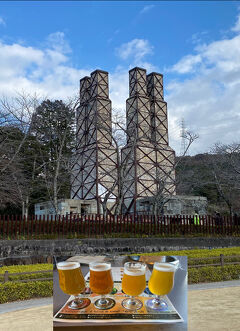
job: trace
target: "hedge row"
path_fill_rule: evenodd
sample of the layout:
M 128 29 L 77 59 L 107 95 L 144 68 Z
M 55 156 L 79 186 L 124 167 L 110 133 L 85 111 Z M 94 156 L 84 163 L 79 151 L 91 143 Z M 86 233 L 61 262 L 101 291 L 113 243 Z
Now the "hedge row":
M 188 250 L 168 251 L 164 251 L 153 253 L 144 253 L 140 255 L 170 255 L 187 256 L 190 258 L 195 258 L 214 257 L 219 257 L 221 253 L 225 256 L 238 255 L 240 255 L 240 247 L 232 247 L 228 248 L 208 249 L 196 249 Z
M 195 260 L 188 259 L 188 265 L 191 266 L 198 265 L 215 264 L 220 264 L 220 256 L 216 257 L 208 258 L 202 258 Z M 224 263 L 231 262 L 240 262 L 240 256 L 232 257 L 224 256 Z
M 8 276 L 9 281 L 26 280 L 33 279 L 44 278 L 48 278 L 53 277 L 53 273 L 51 272 L 48 273 L 42 273 L 32 274 L 14 275 L 12 277 L 10 273 L 9 278 Z M 0 282 L 3 282 L 4 278 L 4 275 L 2 274 L 0 274 Z
M 24 300 L 40 297 L 51 297 L 53 294 L 53 281 L 35 281 L 26 283 L 8 282 L 0 285 L 0 304 L 13 301 Z M 235 279 L 240 279 L 240 265 L 232 265 L 231 266 L 219 267 L 209 267 L 193 268 L 189 269 L 188 274 L 188 284 L 198 283 L 219 281 L 223 281 Z
M 51 264 L 37 264 L 33 265 L 21 265 L 5 266 L 0 268 L 0 282 L 3 282 L 4 276 L 5 271 L 8 271 L 10 275 L 9 276 L 9 280 L 12 281 L 28 279 L 48 278 L 52 277 L 53 273 L 51 272 L 47 273 L 29 274 L 17 275 L 11 276 L 12 273 L 32 272 L 34 271 L 53 270 L 53 265 Z
M 207 267 L 193 268 L 188 269 L 188 284 L 198 283 L 215 282 L 231 280 L 240 279 L 240 265 L 228 265 L 230 266 L 218 267 L 211 266 Z
M 5 271 L 9 271 L 9 273 L 14 273 L 29 272 L 38 271 L 49 270 L 53 270 L 53 264 L 48 264 L 44 263 L 46 264 L 34 264 L 24 265 L 20 265 L 4 266 L 0 268 L 0 274 L 4 274 Z
M 0 304 L 13 301 L 24 300 L 41 297 L 51 297 L 53 294 L 53 281 L 32 281 L 34 282 L 22 283 L 13 282 L 9 282 L 2 284 L 0 284 Z

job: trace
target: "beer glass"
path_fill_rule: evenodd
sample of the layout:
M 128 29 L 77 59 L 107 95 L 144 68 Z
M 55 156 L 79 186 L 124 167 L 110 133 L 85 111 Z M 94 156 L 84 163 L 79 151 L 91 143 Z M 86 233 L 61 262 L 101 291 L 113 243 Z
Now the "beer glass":
M 78 296 L 85 288 L 85 281 L 80 268 L 80 263 L 76 262 L 68 262 L 67 261 L 63 262 L 57 263 L 57 267 L 59 276 L 59 285 L 63 292 L 69 295 L 73 295 L 74 299 L 68 304 L 68 307 L 72 309 L 81 309 L 86 307 L 90 304 L 90 300 L 87 298 L 81 298 Z
M 174 285 L 174 277 L 177 266 L 170 263 L 159 262 L 155 262 L 154 265 L 152 273 L 150 279 L 148 283 L 149 290 L 154 294 L 156 295 L 156 298 L 148 300 L 145 304 L 150 308 L 156 310 L 167 310 L 168 306 L 166 302 L 162 300 L 161 296 L 168 294 L 172 289 Z
M 91 291 L 102 296 L 101 297 L 100 299 L 96 300 L 94 304 L 96 308 L 101 309 L 103 310 L 112 308 L 115 304 L 114 300 L 110 298 L 106 298 L 107 294 L 111 293 L 114 284 L 113 281 L 111 270 L 111 264 L 109 263 L 101 262 L 103 263 L 97 262 L 93 262 L 89 264 L 90 272 L 90 287 Z
M 122 301 L 122 306 L 127 309 L 132 310 L 136 310 L 140 309 L 143 305 L 141 301 L 135 298 L 134 297 L 141 294 L 144 290 L 146 286 L 146 279 L 145 275 L 146 269 L 146 265 L 141 263 L 127 262 L 124 265 L 124 271 L 122 281 L 122 289 L 124 293 L 130 296 L 131 297 Z

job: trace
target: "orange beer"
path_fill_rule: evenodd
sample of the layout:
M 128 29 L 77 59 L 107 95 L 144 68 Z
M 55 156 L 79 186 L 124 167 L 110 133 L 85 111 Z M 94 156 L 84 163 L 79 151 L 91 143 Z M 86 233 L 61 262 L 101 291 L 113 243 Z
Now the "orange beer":
M 132 296 L 136 296 L 142 293 L 144 290 L 146 286 L 145 269 L 145 265 L 139 264 L 132 264 L 132 268 L 130 263 L 128 267 L 129 268 L 124 267 L 124 272 L 122 280 L 122 289 L 127 295 Z
M 80 268 L 80 264 L 77 262 L 69 262 L 65 261 L 67 262 L 61 262 L 57 264 L 57 267 L 59 275 L 59 281 L 60 287 L 64 293 L 68 294 L 69 295 L 75 295 L 75 296 L 81 293 L 85 288 L 85 281 Z
M 154 266 L 152 274 L 148 283 L 149 290 L 154 294 L 157 295 L 165 295 L 169 293 L 172 289 L 174 284 L 174 278 L 175 270 L 176 270 L 175 266 L 170 263 L 154 263 Z
M 111 265 L 110 265 L 106 263 L 99 263 L 95 262 L 97 263 L 91 263 L 89 267 L 90 267 L 90 287 L 92 291 L 93 292 L 97 294 L 104 295 L 110 293 L 112 290 L 114 285 L 111 270 Z

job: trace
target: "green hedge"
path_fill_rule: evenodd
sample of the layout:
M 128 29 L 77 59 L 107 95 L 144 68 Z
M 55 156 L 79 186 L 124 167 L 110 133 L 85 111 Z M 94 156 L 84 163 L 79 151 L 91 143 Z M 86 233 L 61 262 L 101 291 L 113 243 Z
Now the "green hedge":
M 207 258 L 202 258 L 195 260 L 188 259 L 188 265 L 195 266 L 193 265 L 210 264 L 220 263 L 220 256 L 217 257 Z M 240 262 L 240 257 L 232 257 L 224 256 L 224 263 L 231 262 Z
M 10 274 L 8 278 L 9 280 L 9 281 L 26 280 L 32 279 L 47 278 L 51 278 L 53 277 L 53 273 L 51 272 L 49 273 L 43 273 L 31 274 L 15 275 L 12 276 Z M 0 274 L 0 282 L 3 282 L 4 278 L 4 275 L 2 274 Z
M 240 279 L 240 265 L 231 265 L 227 266 L 221 267 L 208 266 L 210 267 L 190 268 L 188 270 L 188 283 L 191 284 L 195 283 L 214 282 L 225 281 L 229 280 Z
M 51 297 L 53 294 L 53 281 L 34 281 L 32 282 L 23 283 L 13 282 L 9 282 L 2 284 L 0 284 L 0 304 L 13 301 L 24 300 L 41 297 Z
M 21 265 L 5 266 L 0 268 L 0 282 L 3 282 L 5 270 L 9 272 L 9 274 L 14 273 L 29 272 L 38 271 L 49 270 L 53 270 L 53 265 L 51 264 L 37 264 L 33 265 Z M 51 272 L 47 273 L 29 274 L 17 275 L 13 276 L 9 275 L 9 280 L 12 281 L 28 279 L 48 278 L 52 277 L 53 274 L 54 273 Z
M 0 268 L 0 274 L 4 274 L 5 271 L 9 271 L 9 273 L 14 273 L 27 272 L 38 271 L 49 270 L 53 270 L 53 264 L 48 264 L 44 263 L 46 264 L 34 264 L 24 265 L 20 265 L 4 266 Z
M 214 257 L 219 257 L 221 253 L 225 255 L 223 256 L 240 255 L 240 247 L 231 247 L 229 248 L 207 249 L 196 249 L 188 250 L 168 251 L 164 251 L 153 253 L 145 253 L 140 255 L 172 255 L 187 256 L 190 258 L 195 258 Z M 137 254 L 133 254 L 131 255 L 135 255 Z

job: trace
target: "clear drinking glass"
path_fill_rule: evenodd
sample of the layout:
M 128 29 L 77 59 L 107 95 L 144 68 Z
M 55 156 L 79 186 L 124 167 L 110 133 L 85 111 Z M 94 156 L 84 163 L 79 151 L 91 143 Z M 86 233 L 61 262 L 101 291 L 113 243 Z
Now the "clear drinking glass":
M 174 285 L 174 277 L 177 266 L 170 263 L 159 262 L 155 262 L 154 264 L 152 273 L 150 279 L 148 283 L 149 290 L 154 294 L 157 296 L 153 299 L 151 299 L 146 302 L 147 307 L 148 307 L 155 310 L 167 310 L 168 306 L 166 302 L 162 299 L 162 296 L 168 294 L 172 289 Z
M 63 292 L 69 295 L 73 295 L 74 299 L 68 304 L 68 307 L 72 309 L 81 309 L 86 307 L 91 303 L 90 299 L 86 298 L 79 297 L 80 293 L 85 289 L 85 280 L 82 274 L 80 267 L 80 263 L 76 262 L 68 262 L 67 261 L 63 262 L 57 263 L 57 267 L 59 276 L 59 285 Z
M 91 291 L 102 296 L 101 297 L 100 299 L 96 300 L 94 304 L 96 308 L 104 310 L 112 308 L 115 304 L 115 301 L 111 298 L 107 298 L 106 295 L 110 293 L 111 293 L 114 284 L 113 281 L 111 270 L 111 264 L 109 263 L 98 262 L 94 262 L 89 264 L 90 272 L 90 287 Z
M 135 296 L 139 295 L 143 292 L 146 287 L 146 279 L 145 275 L 146 271 L 146 265 L 142 263 L 128 262 L 127 261 L 124 265 L 124 271 L 122 281 L 122 289 L 124 293 L 130 296 L 131 297 L 122 301 L 122 306 L 127 309 L 132 310 L 136 310 L 140 309 L 143 305 L 141 301 L 135 298 Z

